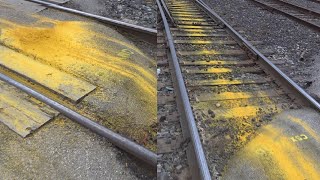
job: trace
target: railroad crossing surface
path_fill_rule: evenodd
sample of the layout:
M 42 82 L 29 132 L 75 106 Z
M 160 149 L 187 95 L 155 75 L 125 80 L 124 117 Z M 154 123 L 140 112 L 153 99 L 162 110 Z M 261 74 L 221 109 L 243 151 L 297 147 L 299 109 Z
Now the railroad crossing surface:
M 43 6 L 22 0 L 0 0 L 0 72 L 75 111 L 129 138 L 150 149 L 155 149 L 152 126 L 156 120 L 156 95 L 155 62 L 149 55 L 137 48 L 133 42 L 109 26 L 89 19 L 52 9 L 47 9 Z M 0 165 L 1 179 L 120 179 L 138 179 L 138 177 L 151 178 L 155 175 L 140 162 L 111 145 L 104 139 L 66 118 L 50 107 L 7 83 L 0 81 Z M 62 0 L 51 2 L 63 3 L 67 1 Z

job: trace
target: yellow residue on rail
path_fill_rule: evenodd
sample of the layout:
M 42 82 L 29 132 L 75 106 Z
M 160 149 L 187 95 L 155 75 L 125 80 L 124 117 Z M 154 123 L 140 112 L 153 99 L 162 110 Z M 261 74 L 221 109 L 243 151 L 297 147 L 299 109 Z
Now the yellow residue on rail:
M 278 128 L 269 125 L 264 127 L 263 131 L 259 134 L 246 146 L 245 150 L 247 155 L 252 158 L 261 163 L 262 163 L 267 174 L 270 179 L 320 179 L 320 172 L 316 168 L 317 163 L 306 154 L 303 150 L 299 148 Z

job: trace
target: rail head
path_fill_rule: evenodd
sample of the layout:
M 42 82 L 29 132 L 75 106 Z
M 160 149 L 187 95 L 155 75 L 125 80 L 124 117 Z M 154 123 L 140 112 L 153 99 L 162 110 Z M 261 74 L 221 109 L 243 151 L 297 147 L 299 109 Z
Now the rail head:
M 283 85 L 289 89 L 294 91 L 297 96 L 299 96 L 295 98 L 297 99 L 319 111 L 320 111 L 320 104 L 303 89 L 290 78 L 275 65 L 266 57 L 260 52 L 248 41 L 242 36 L 234 29 L 213 10 L 201 0 L 195 0 L 195 1 L 199 6 L 202 9 L 210 16 L 216 20 L 229 31 L 238 43 L 240 43 L 247 48 L 248 51 L 254 55 L 255 55 L 256 59 L 262 63 L 262 65 L 270 70 L 270 74 L 279 78 L 280 78 L 281 83 L 285 83 Z
M 161 2 L 166 14 L 168 17 L 170 21 L 173 26 L 176 26 L 176 24 L 168 9 L 166 2 L 163 0 L 161 0 Z
M 190 138 L 192 143 L 195 154 L 197 166 L 200 175 L 200 179 L 205 180 L 211 180 L 211 176 L 210 173 L 204 152 L 201 142 L 196 123 L 195 122 L 194 115 L 190 103 L 188 95 L 184 81 L 182 73 L 178 60 L 177 54 L 175 48 L 171 31 L 163 9 L 161 5 L 160 0 L 156 0 L 165 30 L 167 37 L 167 42 L 169 46 L 171 56 L 173 63 L 174 69 L 174 73 L 177 80 L 177 84 L 178 88 L 177 91 L 177 95 L 182 102 L 183 114 L 185 118 L 188 129 L 190 134 Z

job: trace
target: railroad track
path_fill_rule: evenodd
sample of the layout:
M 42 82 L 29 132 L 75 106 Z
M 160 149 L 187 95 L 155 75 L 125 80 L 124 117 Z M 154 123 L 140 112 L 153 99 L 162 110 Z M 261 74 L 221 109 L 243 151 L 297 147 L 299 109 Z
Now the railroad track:
M 253 1 L 270 9 L 279 12 L 296 20 L 304 24 L 314 28 L 318 30 L 320 29 L 320 12 L 319 10 L 307 8 L 297 4 L 295 4 L 286 0 L 268 0 L 264 1 L 260 0 L 253 0 Z
M 73 50 L 80 47 L 78 43 L 76 48 L 68 45 L 65 48 L 71 47 L 67 55 L 62 53 L 64 51 L 55 52 L 49 44 L 44 43 L 50 51 L 49 53 L 41 53 L 46 50 L 35 45 L 31 51 L 25 49 L 21 46 L 13 43 L 14 40 L 8 41 L 1 39 L 0 44 L 0 121 L 21 136 L 26 137 L 35 131 L 49 121 L 61 114 L 89 129 L 95 133 L 104 137 L 116 146 L 152 166 L 156 168 L 157 159 L 157 155 L 152 151 L 100 124 L 96 122 L 99 116 L 94 116 L 86 111 L 80 111 L 79 105 L 82 100 L 90 94 L 100 88 L 91 81 L 79 78 L 80 74 L 74 71 L 70 72 L 62 67 L 62 58 L 60 56 L 68 57 L 71 63 L 73 60 Z M 156 31 L 152 29 L 126 23 L 64 7 L 47 2 L 35 0 L 29 0 L 32 2 L 39 3 L 46 6 L 65 11 L 92 18 L 98 21 L 103 21 L 126 30 L 128 32 L 132 33 L 136 32 L 144 34 L 144 38 L 155 39 L 156 35 Z M 96 72 L 100 71 L 100 75 L 104 73 L 102 69 L 108 66 L 98 59 L 94 59 L 94 54 L 89 55 L 83 59 L 78 51 L 77 63 L 81 64 L 88 67 L 88 59 L 93 63 L 97 63 L 103 68 Z M 136 51 L 130 44 L 127 48 L 117 54 L 118 58 L 123 60 L 127 58 Z M 9 33 L 15 31 L 12 29 L 4 29 L 8 23 L 14 29 L 15 24 L 6 20 L 0 22 L 1 30 Z M 60 37 L 54 37 L 50 38 L 50 27 L 44 33 L 47 39 L 43 40 L 40 44 L 46 41 L 55 40 Z M 120 42 L 115 39 L 110 38 L 108 43 L 112 43 L 116 44 L 120 47 L 125 45 L 125 42 Z M 49 58 L 45 55 L 57 53 L 55 57 Z M 37 37 L 36 30 L 29 34 Z M 30 31 L 26 26 L 23 32 Z M 96 65 L 90 64 L 91 69 Z M 60 65 L 55 64 L 59 61 L 61 61 Z M 36 29 L 40 31 L 45 27 L 41 28 Z M 55 24 L 58 30 L 59 25 Z M 69 38 L 69 43 L 73 42 Z M 65 41 L 60 39 L 59 42 Z M 38 38 L 43 39 L 43 36 Z M 28 42 L 32 43 L 33 40 Z
M 229 157 L 245 144 L 252 134 L 264 124 L 271 121 L 273 116 L 284 111 L 309 107 L 320 110 L 319 104 L 294 82 L 283 73 L 220 17 L 201 1 L 173 0 L 162 1 L 157 0 L 161 19 L 158 25 L 158 64 L 160 72 L 158 83 L 158 102 L 163 108 L 159 115 L 160 131 L 171 128 L 175 129 L 163 141 L 169 141 L 159 148 L 172 150 L 160 153 L 162 157 L 175 156 L 175 152 L 184 147 L 184 152 L 177 156 L 180 160 L 187 156 L 188 161 L 178 168 L 183 167 L 189 172 L 193 179 L 208 179 L 220 177 Z M 181 170 L 177 172 L 177 168 L 173 169 L 163 167 L 165 158 L 160 158 L 158 171 L 173 177 L 178 176 L 186 177 Z M 175 131 L 182 127 L 182 131 L 174 138 Z M 184 139 L 178 141 L 180 147 L 176 143 L 171 143 L 172 139 Z

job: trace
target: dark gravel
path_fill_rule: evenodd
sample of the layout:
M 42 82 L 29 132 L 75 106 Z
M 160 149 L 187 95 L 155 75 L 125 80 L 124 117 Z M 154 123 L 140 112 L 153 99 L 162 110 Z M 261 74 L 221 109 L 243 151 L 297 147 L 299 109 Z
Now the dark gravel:
M 83 0 L 71 0 L 63 6 L 69 7 L 76 8 L 76 9 L 95 14 L 115 19 L 130 23 L 139 25 L 151 28 L 155 28 L 156 20 L 156 5 L 154 1 L 150 0 L 129 0 L 131 1 L 125 0 L 95 0 L 91 1 Z
M 276 51 L 276 54 L 268 58 L 274 61 L 283 61 L 284 63 L 278 67 L 296 82 L 310 93 L 316 98 L 319 99 L 319 89 L 320 85 L 318 80 L 320 76 L 316 68 L 320 62 L 320 54 L 319 50 L 320 46 L 320 33 L 283 15 L 269 11 L 264 7 L 258 5 L 251 0 L 227 0 L 223 1 L 217 0 L 203 0 L 233 27 L 238 30 L 242 30 L 241 34 L 247 39 L 251 41 L 263 41 L 264 45 L 256 47 L 259 49 L 267 47 Z
M 305 1 L 297 0 L 285 0 L 283 1 L 291 3 L 297 5 L 298 5 L 302 7 L 304 7 L 310 9 L 314 11 L 320 12 L 320 5 L 319 1 L 318 3 L 314 1 L 310 0 Z

